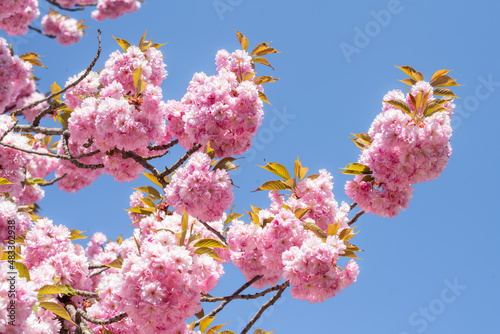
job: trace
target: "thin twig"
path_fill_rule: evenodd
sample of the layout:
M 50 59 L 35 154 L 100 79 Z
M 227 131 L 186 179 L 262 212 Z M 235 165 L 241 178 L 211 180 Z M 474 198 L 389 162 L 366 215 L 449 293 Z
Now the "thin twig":
M 210 231 L 219 237 L 223 243 L 227 244 L 226 238 L 220 232 L 216 230 L 207 223 L 203 221 L 199 220 L 198 221 Z
M 63 135 L 64 132 L 69 130 L 67 130 L 62 128 L 51 128 L 38 126 L 34 126 L 30 124 L 27 125 L 23 124 L 21 125 L 17 125 L 14 130 L 17 131 L 26 132 L 30 132 L 39 133 L 47 135 Z
M 144 157 L 144 158 L 146 161 L 155 159 L 160 158 L 164 156 L 169 153 L 169 151 L 165 151 L 165 152 L 160 154 Z
M 79 11 L 83 10 L 88 6 L 96 6 L 95 2 L 94 4 L 88 3 L 90 4 L 84 4 L 76 5 L 76 7 L 67 8 L 63 7 L 58 3 L 54 0 L 46 0 L 47 2 L 56 7 L 62 10 L 71 11 Z
M 169 168 L 167 168 L 162 172 L 157 176 L 162 180 L 166 176 L 170 174 L 183 164 L 188 158 L 202 146 L 201 144 L 194 144 L 192 148 L 185 153 L 183 157 L 182 157 L 173 165 Z
M 348 223 L 349 227 L 350 226 L 358 220 L 358 218 L 362 216 L 365 212 L 366 211 L 359 211 Z
M 56 96 L 61 94 L 65 92 L 70 88 L 75 86 L 83 80 L 90 73 L 92 69 L 95 65 L 100 55 L 101 51 L 101 40 L 100 36 L 102 31 L 98 28 L 98 46 L 97 53 L 93 60 L 88 67 L 83 75 L 75 81 L 64 88 L 50 95 L 46 98 L 41 100 L 36 101 L 22 108 L 15 111 L 15 113 L 21 112 L 32 108 L 36 106 L 41 103 L 46 102 L 50 100 Z M 39 122 L 43 115 L 41 117 L 39 113 L 32 122 L 33 126 L 38 126 Z
M 176 145 L 179 142 L 178 139 L 174 139 L 169 143 L 164 145 L 154 146 L 148 146 L 148 149 L 151 150 L 167 150 L 172 147 Z
M 16 147 L 16 146 L 5 143 L 1 143 L 0 141 L 0 145 L 24 152 L 27 153 L 38 155 L 48 156 L 53 158 L 57 158 L 67 160 L 73 159 L 69 157 L 68 156 L 56 154 L 49 152 L 43 152 Z
M 19 121 L 15 121 L 13 125 L 3 133 L 0 137 L 0 143 L 7 135 L 7 134 L 14 130 L 14 129 L 16 126 L 18 122 Z
M 69 314 L 71 318 L 77 326 L 75 333 L 90 334 L 94 334 L 94 333 L 88 326 L 82 318 L 78 312 L 78 311 L 75 306 L 71 303 L 71 299 L 67 296 L 63 296 L 63 297 L 57 299 L 66 305 L 64 306 L 66 310 Z
M 106 267 L 96 272 L 92 273 L 89 277 L 90 278 L 94 276 L 96 276 L 100 274 L 109 269 L 111 268 L 108 267 Z
M 249 322 L 241 332 L 240 334 L 246 334 L 255 323 L 261 316 L 264 312 L 265 310 L 271 306 L 280 298 L 282 294 L 290 284 L 290 282 L 286 281 L 281 287 L 276 294 L 272 297 L 264 304 L 263 304 L 259 310 Z
M 231 300 L 224 300 L 213 310 L 202 318 L 195 322 L 195 327 L 199 325 L 203 319 L 214 316 L 222 310 Z M 251 285 L 263 277 L 262 275 L 258 275 L 260 276 L 256 276 L 236 290 L 232 295 L 233 296 L 239 295 L 239 294 Z
M 53 184 L 65 177 L 68 174 L 66 173 L 63 174 L 59 176 L 54 178 L 53 180 L 42 183 L 39 183 L 39 186 L 48 186 Z
M 47 34 L 41 30 L 37 28 L 30 25 L 29 24 L 28 28 L 39 33 L 44 36 L 51 38 L 56 38 L 56 36 L 54 35 Z
M 113 317 L 109 319 L 103 320 L 97 319 L 90 316 L 84 311 L 80 309 L 79 308 L 76 312 L 83 318 L 88 321 L 95 324 L 102 325 L 106 325 L 120 321 L 126 317 L 129 315 L 127 313 L 123 313 Z
M 354 202 L 350 205 L 350 209 L 349 212 L 353 210 L 357 205 L 357 204 L 358 203 Z
M 73 289 L 75 293 L 76 294 L 80 296 L 91 298 L 98 298 L 98 293 L 94 292 L 85 291 L 83 290 Z
M 89 265 L 88 269 L 90 270 L 95 269 L 108 268 L 105 264 L 101 264 L 99 265 Z
M 127 151 L 121 150 L 123 160 L 124 159 L 131 158 L 137 162 L 146 169 L 152 172 L 153 175 L 156 176 L 159 174 L 158 170 L 152 165 L 148 163 L 146 159 L 131 151 Z
M 273 291 L 279 290 L 286 284 L 290 284 L 286 282 L 285 283 L 271 287 L 258 293 L 252 294 L 241 295 L 221 297 L 203 297 L 201 298 L 201 302 L 214 302 L 228 300 L 239 299 L 243 299 L 247 300 L 259 298 Z

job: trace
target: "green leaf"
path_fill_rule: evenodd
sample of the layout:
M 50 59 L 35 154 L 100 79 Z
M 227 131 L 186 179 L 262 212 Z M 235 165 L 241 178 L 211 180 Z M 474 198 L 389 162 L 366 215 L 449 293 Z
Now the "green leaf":
M 435 99 L 428 104 L 423 113 L 424 117 L 429 117 L 440 109 L 442 109 L 439 111 L 447 110 L 442 106 L 445 104 L 448 102 L 449 102 L 449 100 L 441 99 Z
M 297 208 L 294 210 L 294 214 L 299 220 L 303 218 L 312 207 L 314 205 L 312 205 L 306 208 Z
M 26 265 L 20 262 L 16 262 L 18 261 L 12 263 L 15 266 L 19 273 L 19 277 L 25 277 L 27 281 L 29 281 L 31 280 L 30 276 L 29 271 Z
M 319 237 L 325 241 L 328 235 L 320 228 L 315 224 L 310 222 L 306 222 L 305 224 L 304 222 L 304 229 L 310 230 L 314 233 Z
M 147 207 L 152 208 L 156 208 L 156 206 L 151 198 L 147 197 L 141 197 L 143 198 L 139 198 L 141 202 L 145 204 Z
M 219 334 L 237 334 L 234 332 L 229 330 L 226 330 L 219 332 Z
M 266 43 L 264 42 L 259 44 L 255 47 L 250 55 L 250 56 L 254 57 L 255 56 L 261 56 L 273 53 L 279 53 L 279 51 L 278 51 L 272 47 L 268 46 L 269 43 Z
M 200 248 L 196 248 L 194 252 L 196 254 L 207 254 L 213 258 L 220 261 L 223 261 L 218 255 L 216 251 L 214 249 L 206 247 L 198 247 Z
M 460 86 L 457 82 L 456 84 L 456 79 L 452 79 L 452 78 L 446 75 L 441 75 L 443 76 L 440 76 L 434 80 L 430 82 L 430 86 L 431 84 L 433 87 L 437 87 L 456 86 Z
M 456 96 L 451 90 L 447 88 L 440 87 L 435 89 L 434 88 L 433 94 L 435 95 L 446 96 L 456 98 L 460 98 Z
M 147 194 L 154 200 L 158 200 L 162 198 L 161 194 L 155 188 L 151 186 L 142 186 L 144 187 L 133 188 L 131 189 L 138 190 Z
M 407 103 L 403 101 L 398 99 L 393 99 L 395 100 L 389 100 L 387 101 L 383 100 L 383 102 L 387 103 L 403 111 L 407 114 L 411 116 L 412 114 L 412 112 L 410 108 Z
M 336 235 L 340 226 L 340 224 L 338 221 L 337 223 L 333 223 L 328 226 L 328 234 L 329 236 L 333 236 Z
M 344 251 L 342 254 L 339 254 L 340 256 L 352 258 L 360 259 L 354 252 L 345 250 Z
M 112 36 L 117 42 L 124 51 L 127 52 L 128 48 L 131 46 L 129 42 L 124 39 L 117 38 L 112 35 Z
M 423 76 L 422 73 L 416 71 L 416 70 L 409 66 L 396 66 L 396 65 L 394 66 L 401 70 L 409 76 L 416 81 L 420 81 L 423 80 Z
M 121 255 L 118 255 L 117 259 L 116 259 L 109 263 L 104 265 L 108 267 L 113 268 L 121 269 L 122 267 L 123 261 L 123 257 L 122 259 Z
M 255 63 L 259 63 L 270 67 L 274 70 L 274 69 L 270 64 L 268 60 L 262 57 L 255 57 L 251 60 Z
M 71 240 L 75 240 L 88 238 L 88 237 L 81 234 L 82 232 L 86 232 L 84 231 L 79 231 L 75 229 L 71 229 L 73 230 L 70 230 L 71 234 L 69 238 Z
M 75 295 L 75 291 L 74 290 L 70 285 L 65 285 L 59 284 L 57 285 L 45 285 L 40 288 L 38 292 L 38 295 L 54 294 L 65 294 L 69 296 Z
M 54 83 L 50 86 L 51 90 L 51 94 L 54 94 L 60 91 L 61 91 L 61 87 L 54 81 Z M 59 94 L 55 96 L 54 97 L 53 99 L 58 102 L 61 102 L 60 98 L 60 94 Z
M 0 185 L 5 185 L 12 184 L 11 182 L 4 178 L 0 178 Z
M 200 330 L 201 332 L 205 332 L 208 327 L 215 318 L 214 316 L 210 317 L 207 317 L 201 320 L 200 323 Z
M 450 70 L 442 69 L 444 70 L 439 70 L 434 73 L 431 78 L 431 82 L 440 77 L 444 75 L 445 75 L 450 72 Z
M 247 51 L 249 44 L 249 40 L 242 34 L 235 29 L 239 41 L 241 46 L 244 51 Z
M 74 324 L 74 322 L 73 321 L 64 307 L 57 303 L 51 302 L 42 302 L 41 301 L 40 306 L 41 307 L 52 312 L 62 318 Z
M 147 29 L 143 35 L 140 40 L 139 45 L 138 47 L 140 48 L 142 52 L 145 52 L 151 45 L 152 47 L 152 41 L 149 41 L 145 40 L 146 35 L 147 33 Z
M 272 105 L 268 100 L 265 94 L 259 91 L 259 97 L 262 101 L 267 103 L 271 105 Z
M 237 160 L 236 158 L 230 157 L 226 157 L 222 159 L 213 167 L 213 170 L 220 169 L 224 169 L 227 171 L 236 170 L 239 166 L 234 164 L 233 161 Z
M 303 168 L 300 161 L 298 156 L 297 159 L 295 162 L 295 166 L 294 170 L 295 178 L 299 180 L 299 181 L 303 179 L 307 173 L 309 169 L 304 167 Z
M 286 180 L 290 179 L 290 176 L 288 170 L 282 165 L 278 163 L 269 163 L 266 161 L 264 161 L 268 164 L 266 166 L 262 166 L 258 165 L 257 166 L 267 170 L 280 177 Z
M 408 85 L 412 86 L 417 82 L 413 79 L 409 78 L 402 80 L 398 80 Z
M 147 208 L 139 206 L 134 207 L 129 209 L 125 209 L 123 210 L 135 213 L 149 215 L 155 212 L 156 212 L 156 208 L 148 207 Z
M 253 82 L 257 85 L 261 85 L 265 83 L 269 83 L 279 81 L 277 80 L 281 80 L 278 78 L 274 78 L 270 76 L 258 76 L 253 79 Z
M 41 67 L 46 68 L 38 58 L 43 56 L 41 56 L 33 52 L 27 52 L 18 57 L 24 61 L 31 63 L 33 65 Z
M 184 243 L 188 228 L 188 221 L 189 217 L 184 208 L 183 212 L 181 225 L 182 231 L 179 241 L 179 245 L 181 246 L 185 244 Z
M 224 223 L 224 225 L 226 225 L 232 221 L 236 219 L 238 219 L 245 215 L 244 214 L 240 214 L 235 212 L 231 212 L 227 217 Z
M 274 332 L 275 332 L 275 330 L 266 332 L 267 331 L 265 331 L 261 329 L 256 329 L 254 332 L 254 334 L 270 334 Z
M 163 186 L 162 185 L 155 176 L 151 173 L 141 173 L 145 176 L 150 180 L 161 188 L 163 189 Z
M 194 247 L 202 247 L 221 248 L 229 248 L 226 246 L 220 241 L 216 239 L 210 238 L 205 238 L 197 241 L 193 246 Z
M 260 187 L 253 191 L 253 192 L 265 190 L 282 190 L 289 189 L 289 185 L 288 187 L 283 181 L 278 180 L 274 180 L 272 181 L 268 181 L 263 183 Z
M 227 324 L 229 322 L 226 322 L 226 323 L 214 326 L 209 329 L 206 333 L 207 334 L 216 334 L 218 330 Z
M 141 248 L 139 243 L 134 234 L 133 238 L 134 236 L 134 240 L 136 244 L 138 251 L 140 257 L 141 255 Z
M 372 172 L 369 168 L 368 166 L 358 163 L 349 163 L 345 168 L 341 168 L 341 169 L 345 169 L 345 171 L 340 171 L 340 173 L 351 175 L 371 174 L 372 174 Z

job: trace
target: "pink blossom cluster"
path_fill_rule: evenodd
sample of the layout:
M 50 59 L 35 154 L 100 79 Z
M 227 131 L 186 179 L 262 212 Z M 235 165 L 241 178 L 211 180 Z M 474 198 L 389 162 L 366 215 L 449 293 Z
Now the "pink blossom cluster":
M 54 171 L 58 164 L 58 160 L 54 158 L 50 157 L 46 155 L 42 155 L 32 154 L 31 159 L 28 165 L 28 170 L 30 174 L 33 178 L 44 178 Z M 45 135 L 41 134 L 35 134 L 33 140 L 31 140 L 31 150 L 43 153 L 51 153 L 42 141 Z
M 83 35 L 83 29 L 81 29 L 76 19 L 60 14 L 56 12 L 51 12 L 43 17 L 41 22 L 43 31 L 47 34 L 55 37 L 57 42 L 62 45 L 67 46 L 76 43 L 80 40 Z
M 59 189 L 69 192 L 75 193 L 79 190 L 92 184 L 104 171 L 99 168 L 89 168 L 85 169 L 85 172 L 70 161 L 66 160 L 60 159 L 56 169 L 55 177 L 59 177 L 66 174 L 63 178 L 59 180 L 57 184 Z M 91 147 L 86 147 L 74 141 L 71 136 L 68 141 L 68 148 L 71 155 L 75 157 L 93 152 Z M 102 159 L 102 153 L 101 153 L 79 159 L 78 161 L 89 166 L 98 164 Z M 66 154 L 63 145 L 63 141 L 60 139 L 58 146 L 58 154 Z
M 417 123 L 407 114 L 387 103 L 383 102 L 383 111 L 375 119 L 368 133 L 371 139 L 371 145 L 363 150 L 358 161 L 371 169 L 374 182 L 364 179 L 362 175 L 357 176 L 346 184 L 346 192 L 364 211 L 386 217 L 392 217 L 398 214 L 400 209 L 406 209 L 412 196 L 413 184 L 427 181 L 437 178 L 447 165 L 451 152 L 450 140 L 452 129 L 450 124 L 452 112 L 454 106 L 451 100 L 443 106 L 449 110 L 435 113 L 424 118 L 422 112 L 423 107 L 417 113 L 423 120 Z M 411 88 L 411 92 L 414 96 L 421 90 L 424 94 L 430 91 L 428 102 L 432 102 L 434 98 L 432 93 L 433 89 L 427 82 L 419 81 Z M 384 97 L 385 101 L 395 99 L 411 102 L 409 95 L 405 96 L 400 90 L 393 90 Z M 414 105 L 407 103 L 413 109 Z
M 298 183 L 294 195 L 285 200 L 284 197 L 279 195 L 277 191 L 271 191 L 269 195 L 272 201 L 270 208 L 271 212 L 277 212 L 283 207 L 283 203 L 293 210 L 309 208 L 303 218 L 305 219 L 310 218 L 320 228 L 324 231 L 327 231 L 328 226 L 333 223 L 340 223 L 340 229 L 347 228 L 347 215 L 350 209 L 347 203 L 343 202 L 340 209 L 332 191 L 333 189 L 332 175 L 327 171 L 322 169 L 319 174 L 305 178 Z
M 26 232 L 29 228 L 31 221 L 29 215 L 25 212 L 18 212 L 18 207 L 15 203 L 10 200 L 5 198 L 6 197 L 0 194 L 0 247 L 3 247 L 4 250 L 8 250 L 7 244 L 12 245 L 15 238 L 20 235 Z M 10 243 L 7 241 L 11 241 Z
M 5 30 L 8 35 L 23 35 L 27 33 L 29 24 L 34 20 L 37 19 L 40 14 L 38 7 L 38 0 L 2 0 L 0 3 L 0 29 Z
M 336 265 L 339 255 L 342 254 L 346 246 L 337 236 L 328 236 L 325 242 L 318 238 L 307 238 L 300 247 L 294 246 L 283 253 L 283 277 L 289 280 L 292 285 L 291 292 L 293 298 L 307 300 L 311 303 L 316 302 L 322 302 L 327 298 L 332 298 L 343 289 L 356 281 L 359 270 L 357 264 L 354 260 L 350 260 L 343 271 Z
M 0 333 L 6 333 L 19 334 L 26 333 L 22 327 L 26 322 L 28 318 L 33 312 L 32 308 L 37 301 L 37 292 L 35 289 L 33 282 L 28 282 L 25 277 L 19 277 L 18 275 L 12 276 L 11 272 L 15 272 L 15 269 L 11 268 L 8 262 L 4 261 L 0 261 Z M 12 310 L 8 308 L 14 304 L 14 309 Z M 15 294 L 11 293 L 15 290 Z M 13 321 L 14 325 L 11 324 Z
M 18 205 L 23 205 L 32 204 L 43 198 L 44 192 L 38 184 L 30 184 L 27 180 L 32 178 L 28 168 L 32 159 L 32 155 L 16 149 L 0 145 L 0 177 L 8 180 L 11 184 L 0 185 L 0 193 L 8 193 L 15 200 Z M 28 138 L 17 133 L 10 132 L 3 138 L 2 143 L 28 150 L 32 149 Z M 14 125 L 12 118 L 6 115 L 0 115 L 0 137 Z
M 90 148 L 105 153 L 97 156 L 104 165 L 104 172 L 113 175 L 117 181 L 129 181 L 135 179 L 144 169 L 141 165 L 131 158 L 124 158 L 121 151 L 131 151 L 142 156 L 153 155 L 146 146 L 152 142 L 162 142 L 169 138 L 163 117 L 166 104 L 162 100 L 162 92 L 160 85 L 166 76 L 165 66 L 161 52 L 152 46 L 143 53 L 138 47 L 130 46 L 126 53 L 113 52 L 105 65 L 105 69 L 99 75 L 92 73 L 74 87 L 70 88 L 65 96 L 65 101 L 70 108 L 75 108 L 68 122 L 68 127 L 71 132 L 73 142 L 82 145 L 86 143 L 91 143 Z M 147 85 L 140 95 L 134 84 L 133 74 L 136 69 L 142 72 L 140 79 Z M 67 86 L 76 80 L 78 76 L 68 79 Z M 101 84 L 103 88 L 98 92 Z
M 70 239 L 71 233 L 69 229 L 62 225 L 56 226 L 49 220 L 44 218 L 38 220 L 31 229 L 27 232 L 22 251 L 23 263 L 27 266 L 30 271 L 31 276 L 38 288 L 46 284 L 54 284 L 53 278 L 58 279 L 60 284 L 68 284 L 77 289 L 90 290 L 92 283 L 89 277 L 88 261 L 84 249 L 80 245 L 72 243 Z
M 17 56 L 12 56 L 7 43 L 6 40 L 0 37 L 0 113 L 4 113 L 6 109 L 16 103 L 16 99 L 30 82 L 30 77 L 32 70 L 32 65 L 27 62 L 25 62 Z
M 125 254 L 121 252 L 125 259 L 121 270 L 115 273 L 104 275 L 97 287 L 99 293 L 100 301 L 87 310 L 89 315 L 101 319 L 106 319 L 127 311 L 128 317 L 118 323 L 112 324 L 106 327 L 116 333 L 193 333 L 184 322 L 201 308 L 200 293 L 206 293 L 214 288 L 223 272 L 222 264 L 206 254 L 194 254 L 193 243 L 187 245 L 188 235 L 186 239 L 186 245 L 179 245 L 179 241 L 174 233 L 180 233 L 182 229 L 182 215 L 172 214 L 160 219 L 152 215 L 140 220 L 140 235 L 135 234 L 140 245 L 140 252 L 130 250 Z M 189 229 L 195 235 L 199 233 L 203 237 L 215 236 L 193 218 L 188 217 Z M 99 252 L 97 245 L 104 243 L 103 236 L 94 236 L 91 247 Z M 220 221 L 212 224 L 216 230 L 222 230 L 224 224 Z
M 253 73 L 250 56 L 244 51 L 238 51 L 230 55 L 224 49 L 217 54 L 218 75 L 208 76 L 203 73 L 196 73 L 190 83 L 187 92 L 179 103 L 172 100 L 168 102 L 166 116 L 170 133 L 179 139 L 182 146 L 186 149 L 190 148 L 197 143 L 204 145 L 209 142 L 211 147 L 215 150 L 215 157 L 224 157 L 241 154 L 247 151 L 251 145 L 252 139 L 261 123 L 263 117 L 262 102 L 259 97 L 262 87 L 249 80 L 241 81 L 242 74 L 246 72 Z M 239 68 L 235 59 L 241 59 Z
M 184 167 L 178 169 L 165 189 L 166 198 L 166 202 L 173 207 L 179 213 L 185 210 L 187 214 L 206 222 L 211 222 L 221 219 L 225 210 L 229 208 L 233 199 L 233 194 L 231 180 L 226 170 L 222 169 L 210 170 L 212 161 L 206 153 L 200 152 L 195 152 Z
M 267 285 L 271 286 L 277 284 L 282 277 L 283 271 L 282 256 L 283 252 L 294 246 L 301 245 L 304 238 L 315 237 L 312 232 L 304 230 L 300 220 L 290 211 L 283 209 L 276 215 L 272 216 L 268 210 L 261 210 L 258 215 L 261 226 L 264 220 L 273 217 L 272 221 L 263 227 L 255 224 L 245 224 L 237 219 L 233 221 L 228 233 L 228 245 L 230 246 L 231 258 L 232 263 L 242 272 L 248 281 L 259 275 L 263 275 L 263 277 L 251 285 L 256 288 L 263 288 Z
M 263 288 L 267 285 L 272 286 L 279 283 L 281 278 L 288 279 L 292 285 L 292 298 L 305 299 L 311 302 L 321 302 L 328 298 L 334 297 L 342 289 L 348 286 L 356 280 L 357 274 L 357 264 L 352 260 L 343 271 L 337 264 L 337 260 L 347 246 L 336 236 L 328 236 L 325 242 L 309 230 L 305 229 L 303 223 L 313 221 L 309 218 L 302 221 L 295 216 L 291 210 L 281 209 L 277 213 L 272 214 L 267 210 L 261 210 L 258 215 L 261 226 L 265 219 L 273 219 L 263 227 L 253 224 L 244 224 L 237 220 L 233 222 L 228 234 L 228 243 L 231 248 L 231 259 L 234 265 L 239 268 L 248 280 L 260 275 L 264 276 L 251 286 L 258 288 Z
M 97 0 L 97 10 L 92 12 L 92 18 L 93 18 L 99 21 L 102 21 L 106 19 L 115 19 L 125 14 L 134 12 L 140 8 L 140 2 L 136 0 Z
M 330 298 L 355 281 L 357 274 L 357 266 L 353 260 L 343 271 L 337 264 L 338 257 L 343 253 L 346 246 L 338 237 L 341 231 L 348 227 L 347 222 L 348 205 L 343 202 L 340 209 L 332 194 L 333 185 L 331 175 L 325 170 L 321 170 L 319 174 L 304 179 L 298 183 L 293 195 L 286 200 L 276 191 L 271 191 L 269 195 L 272 203 L 269 209 L 258 211 L 259 224 L 245 224 L 237 220 L 233 221 L 228 233 L 228 241 L 232 263 L 240 269 L 248 281 L 259 274 L 264 276 L 251 286 L 262 289 L 267 285 L 275 285 L 283 278 L 288 279 L 293 286 L 292 293 L 293 298 L 306 299 L 312 302 L 322 302 L 326 298 Z M 325 242 L 304 224 L 314 224 L 326 233 L 329 225 L 339 223 L 337 235 L 327 237 Z M 296 214 L 301 209 L 309 210 L 299 218 Z M 319 252 L 315 258 L 313 249 Z

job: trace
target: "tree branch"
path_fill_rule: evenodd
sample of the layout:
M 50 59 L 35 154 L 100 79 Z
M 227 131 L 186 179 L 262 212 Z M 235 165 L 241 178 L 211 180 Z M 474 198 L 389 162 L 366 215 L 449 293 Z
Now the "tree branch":
M 47 34 L 41 30 L 30 25 L 28 25 L 28 28 L 39 33 L 44 36 L 51 38 L 56 38 L 56 36 Z
M 63 307 L 66 309 L 69 314 L 71 318 L 77 326 L 75 333 L 88 334 L 94 334 L 94 333 L 88 326 L 82 318 L 78 312 L 78 311 L 75 306 L 71 303 L 70 297 L 66 296 L 64 296 L 57 299 L 66 305 Z
M 68 174 L 66 173 L 63 174 L 59 176 L 54 178 L 53 180 L 45 182 L 46 183 L 39 183 L 39 186 L 43 187 L 44 186 L 48 186 L 53 184 L 65 177 Z
M 75 86 L 83 80 L 90 73 L 92 69 L 95 65 L 100 55 L 101 51 L 101 40 L 100 36 L 102 31 L 98 28 L 98 46 L 97 53 L 93 60 L 88 67 L 83 75 L 74 82 L 57 92 L 48 96 L 47 98 L 40 100 L 34 102 L 13 112 L 16 114 L 34 107 L 41 103 L 46 102 L 58 95 L 59 95 L 65 92 L 70 88 Z M 40 115 L 44 112 L 39 113 L 32 122 L 33 126 L 38 126 L 39 123 L 43 115 Z
M 194 144 L 192 148 L 185 153 L 183 157 L 182 157 L 173 165 L 169 168 L 167 168 L 162 172 L 158 175 L 160 183 L 162 181 L 164 177 L 168 175 L 174 171 L 179 167 L 195 152 L 203 145 L 199 144 Z
M 272 297 L 264 304 L 263 304 L 259 310 L 241 332 L 240 334 L 246 334 L 255 323 L 261 316 L 264 312 L 264 311 L 275 303 L 281 296 L 284 291 L 290 285 L 290 281 L 286 281 L 280 288 L 276 294 Z
M 151 150 L 167 150 L 172 147 L 176 145 L 178 143 L 178 139 L 174 139 L 169 143 L 164 145 L 156 146 L 148 146 L 148 149 Z
M 203 319 L 214 316 L 222 310 L 232 299 L 230 300 L 225 300 L 220 303 L 216 308 L 202 318 L 195 322 L 195 327 L 199 325 Z M 234 296 L 238 295 L 247 288 L 254 283 L 263 277 L 262 275 L 258 275 L 260 276 L 256 276 L 252 279 L 243 285 L 232 294 L 232 296 Z
M 129 315 L 127 313 L 123 313 L 106 320 L 102 320 L 94 318 L 90 316 L 84 311 L 80 309 L 79 309 L 75 311 L 77 312 L 76 313 L 86 320 L 92 323 L 100 325 L 106 325 L 120 321 L 126 317 Z
M 259 298 L 273 291 L 280 290 L 286 284 L 290 285 L 288 284 L 290 283 L 286 282 L 285 283 L 271 287 L 258 293 L 253 294 L 239 295 L 234 295 L 223 297 L 203 297 L 201 298 L 201 302 L 214 302 L 227 300 L 242 299 L 248 300 L 253 299 Z
M 221 241 L 227 245 L 227 243 L 226 239 L 223 234 L 216 230 L 207 223 L 200 220 L 197 220 L 211 232 L 218 236 Z
M 43 134 L 48 135 L 63 135 L 64 132 L 69 130 L 67 130 L 62 128 L 50 128 L 46 127 L 36 126 L 29 124 L 26 125 L 24 124 L 20 125 L 16 125 L 14 129 L 16 131 L 27 132 L 31 132 Z
M 96 6 L 96 4 L 94 3 L 84 4 L 76 5 L 76 7 L 67 8 L 63 7 L 58 3 L 54 0 L 46 0 L 47 2 L 56 7 L 62 10 L 71 11 L 79 11 L 83 10 L 88 6 Z
M 74 291 L 77 295 L 89 298 L 98 298 L 98 293 L 94 292 L 91 292 L 82 290 L 74 289 Z
M 349 227 L 350 226 L 358 220 L 358 218 L 362 216 L 365 212 L 366 211 L 359 211 L 348 223 Z

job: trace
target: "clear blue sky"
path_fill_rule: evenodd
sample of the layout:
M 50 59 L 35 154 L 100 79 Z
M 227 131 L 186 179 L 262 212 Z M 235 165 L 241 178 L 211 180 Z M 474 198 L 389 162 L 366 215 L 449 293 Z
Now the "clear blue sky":
M 54 80 L 62 86 L 67 79 L 87 66 L 95 53 L 97 27 L 103 30 L 103 56 L 97 66 L 101 69 L 108 54 L 119 48 L 111 34 L 136 44 L 146 29 L 155 42 L 168 44 L 162 48 L 169 73 L 163 85 L 164 99 L 181 99 L 194 72 L 202 71 L 210 75 L 215 73 L 214 57 L 218 49 L 234 50 L 239 47 L 233 27 L 247 35 L 251 45 L 266 41 L 285 54 L 268 56 L 276 71 L 258 66 L 259 74 L 271 74 L 282 79 L 266 86 L 266 93 L 273 106 L 265 105 L 265 119 L 256 139 L 258 146 L 241 161 L 241 170 L 234 176 L 237 212 L 254 205 L 267 208 L 269 201 L 265 193 L 249 193 L 272 175 L 254 166 L 265 159 L 291 166 L 297 156 L 313 172 L 326 167 L 334 176 L 334 191 L 338 201 L 349 201 L 343 190 L 347 177 L 337 172 L 338 168 L 357 160 L 359 151 L 348 138 L 350 133 L 366 132 L 381 106 L 381 99 L 388 90 L 405 87 L 396 80 L 406 76 L 393 65 L 411 65 L 428 78 L 438 69 L 453 69 L 452 76 L 464 86 L 453 89 L 460 98 L 456 103 L 460 108 L 454 116 L 453 152 L 447 168 L 437 181 L 417 185 L 409 208 L 394 219 L 365 215 L 358 222 L 361 231 L 353 241 L 362 249 L 359 280 L 336 297 L 318 305 L 294 299 L 287 292 L 279 305 L 264 314 L 258 326 L 279 333 L 386 333 L 390 334 L 427 333 L 498 333 L 500 304 L 500 220 L 497 212 L 500 184 L 498 175 L 499 155 L 498 137 L 500 93 L 500 6 L 497 2 L 384 0 L 334 1 L 268 1 L 258 0 L 159 1 L 147 0 L 139 11 L 116 20 L 101 22 L 86 20 L 88 35 L 77 45 L 64 48 L 33 33 L 23 37 L 9 38 L 17 54 L 32 51 L 44 55 L 43 62 L 49 69 L 36 69 L 41 91 L 47 91 Z M 41 213 L 62 224 L 92 233 L 100 230 L 114 239 L 123 232 L 125 237 L 131 236 L 129 221 L 124 211 L 133 187 L 150 184 L 144 177 L 132 183 L 118 184 L 106 176 L 76 194 L 65 194 L 54 187 L 47 189 Z M 235 302 L 216 321 L 220 323 L 233 319 L 226 328 L 238 332 L 259 306 L 251 302 Z M 213 294 L 226 295 L 245 282 L 229 265 L 223 284 Z M 170 165 L 175 157 L 173 153 L 160 163 Z M 216 4 L 226 5 L 218 12 Z

